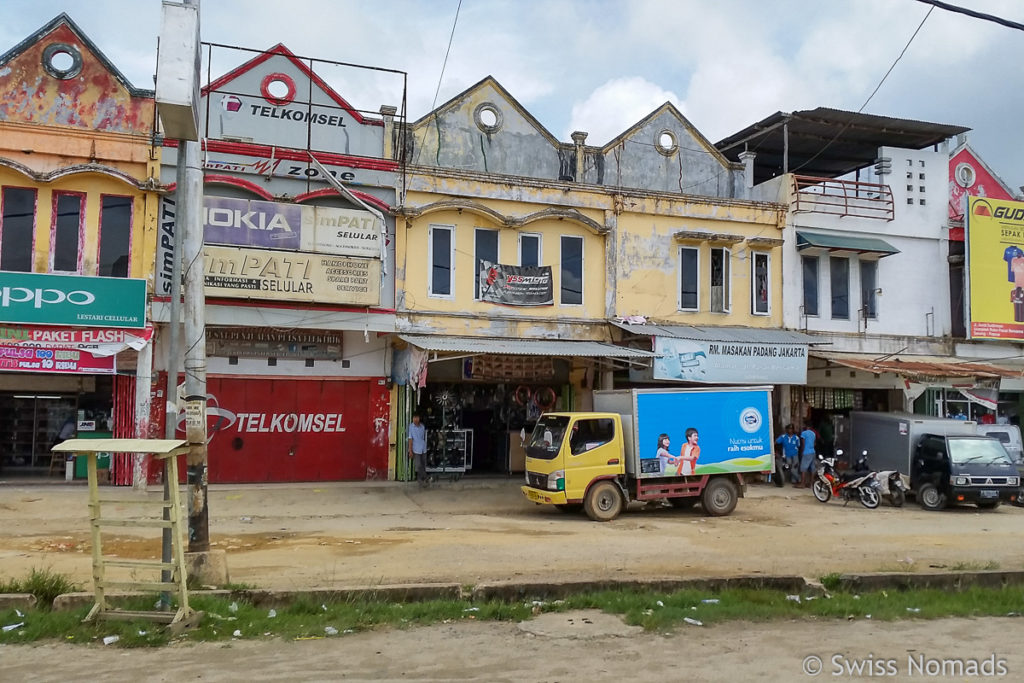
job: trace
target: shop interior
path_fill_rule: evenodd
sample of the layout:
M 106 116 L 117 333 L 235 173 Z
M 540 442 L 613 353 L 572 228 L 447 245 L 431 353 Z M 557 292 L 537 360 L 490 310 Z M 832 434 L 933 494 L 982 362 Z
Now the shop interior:
M 49 449 L 58 442 L 63 427 L 70 422 L 66 435 L 73 427 L 72 437 L 97 437 L 110 436 L 112 432 L 112 416 L 113 376 L 97 376 L 95 383 L 95 390 L 87 393 L 73 393 L 54 391 L 9 391 L 0 393 L 0 471 L 5 476 L 64 476 L 63 462 L 55 462 Z

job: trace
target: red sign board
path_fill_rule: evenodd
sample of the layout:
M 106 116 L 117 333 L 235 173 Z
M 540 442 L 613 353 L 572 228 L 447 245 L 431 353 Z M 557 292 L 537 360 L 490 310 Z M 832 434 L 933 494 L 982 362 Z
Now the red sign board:
M 84 351 L 46 346 L 27 346 L 0 344 L 0 371 L 61 373 L 62 374 L 115 374 L 115 356 L 96 356 Z
M 207 423 L 209 438 L 209 482 L 214 483 L 238 483 L 386 479 L 388 467 L 389 394 L 383 380 L 268 379 L 223 377 L 208 379 Z M 179 416 L 179 436 L 184 436 L 184 416 Z

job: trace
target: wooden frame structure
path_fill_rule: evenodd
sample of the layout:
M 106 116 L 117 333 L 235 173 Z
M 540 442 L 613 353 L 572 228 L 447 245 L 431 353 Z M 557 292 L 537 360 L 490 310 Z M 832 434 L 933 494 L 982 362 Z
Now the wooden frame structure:
M 145 619 L 167 624 L 176 629 L 195 622 L 201 616 L 189 606 L 186 584 L 187 576 L 181 534 L 183 523 L 178 478 L 177 456 L 188 453 L 189 447 L 187 441 L 154 439 L 69 439 L 53 447 L 52 452 L 82 455 L 88 458 L 89 510 L 92 539 L 92 555 L 95 602 L 84 622 L 99 618 L 128 620 Z M 97 455 L 107 453 L 149 454 L 164 462 L 164 473 L 168 494 L 160 498 L 101 498 L 97 479 Z M 172 562 L 103 557 L 101 531 L 102 527 L 170 528 L 172 541 Z M 178 597 L 177 611 L 137 611 L 112 609 L 106 602 L 107 589 L 135 590 L 176 593 Z M 108 566 L 171 571 L 172 581 L 108 581 L 104 570 Z M 102 504 L 135 505 L 168 512 L 167 518 L 103 518 L 101 514 Z

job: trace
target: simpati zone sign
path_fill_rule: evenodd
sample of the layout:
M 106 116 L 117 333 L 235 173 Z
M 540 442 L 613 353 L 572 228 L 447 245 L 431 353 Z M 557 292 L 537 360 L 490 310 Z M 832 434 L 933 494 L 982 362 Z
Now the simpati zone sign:
M 205 289 L 207 296 L 246 299 L 290 301 L 376 306 L 380 304 L 381 262 L 376 260 L 304 253 L 208 246 L 203 249 L 205 266 Z

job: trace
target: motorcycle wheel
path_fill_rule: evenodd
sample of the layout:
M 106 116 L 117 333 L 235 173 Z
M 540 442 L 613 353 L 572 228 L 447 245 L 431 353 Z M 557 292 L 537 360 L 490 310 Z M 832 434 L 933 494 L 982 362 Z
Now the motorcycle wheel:
M 902 507 L 905 501 L 905 496 L 904 492 L 900 489 L 896 489 L 890 492 L 890 498 L 891 502 L 894 507 Z
M 869 509 L 874 509 L 878 507 L 880 502 L 880 497 L 876 489 L 872 486 L 864 486 L 859 489 L 859 499 L 863 506 Z
M 812 484 L 812 490 L 813 494 L 817 500 L 823 503 L 827 503 L 830 499 L 832 495 L 831 486 L 817 477 Z

